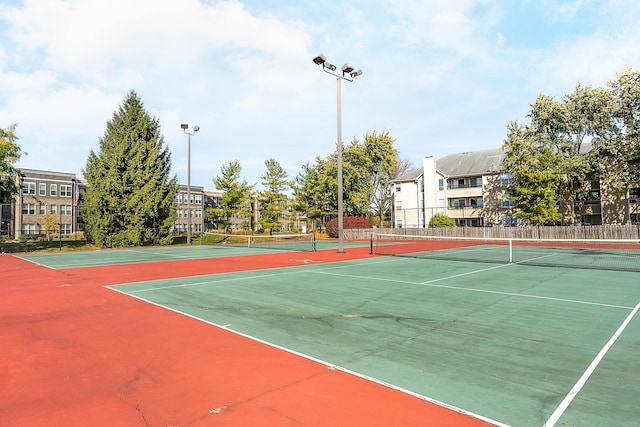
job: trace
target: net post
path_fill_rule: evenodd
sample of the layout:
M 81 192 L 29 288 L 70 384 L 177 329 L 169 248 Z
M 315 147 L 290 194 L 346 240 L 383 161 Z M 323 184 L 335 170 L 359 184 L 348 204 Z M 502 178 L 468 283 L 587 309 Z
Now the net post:
M 312 241 L 312 251 L 317 251 L 316 238 L 315 231 L 314 231 L 311 237 Z
M 372 255 L 373 255 L 373 235 L 374 237 L 373 233 L 371 233 L 370 238 L 370 250 L 369 254 Z
M 513 239 L 509 239 L 509 263 L 512 263 L 513 261 Z

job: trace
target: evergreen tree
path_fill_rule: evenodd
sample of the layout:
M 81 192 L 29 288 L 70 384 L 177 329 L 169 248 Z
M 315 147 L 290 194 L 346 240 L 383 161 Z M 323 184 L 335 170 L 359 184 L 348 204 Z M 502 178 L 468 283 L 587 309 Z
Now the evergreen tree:
M 260 201 L 262 209 L 262 217 L 259 223 L 266 230 L 279 231 L 281 228 L 280 219 L 282 211 L 284 210 L 287 198 L 284 192 L 289 189 L 292 183 L 288 181 L 287 173 L 275 159 L 268 159 L 265 163 L 267 170 L 265 174 L 261 176 L 263 186 L 267 189 L 260 193 Z
M 207 209 L 207 217 L 215 222 L 222 224 L 225 230 L 229 230 L 231 225 L 231 217 L 237 214 L 249 218 L 251 215 L 251 201 L 253 186 L 248 184 L 245 180 L 240 181 L 240 174 L 243 168 L 238 161 L 234 160 L 221 167 L 221 176 L 216 176 L 213 180 L 216 188 L 223 191 L 220 207 Z
M 177 177 L 169 177 L 171 164 L 169 148 L 165 146 L 158 120 L 147 113 L 141 100 L 132 90 L 125 98 L 123 103 L 108 123 L 97 154 L 91 151 L 83 172 L 88 184 L 82 210 L 87 238 L 102 247 L 120 247 L 170 243 L 172 238 L 172 227 L 176 217 L 176 203 Z

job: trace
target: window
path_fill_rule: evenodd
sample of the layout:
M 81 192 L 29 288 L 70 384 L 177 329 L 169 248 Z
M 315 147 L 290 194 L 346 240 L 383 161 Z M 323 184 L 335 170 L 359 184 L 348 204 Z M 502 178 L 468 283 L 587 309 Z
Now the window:
M 505 196 L 502 196 L 501 201 L 501 207 L 506 208 L 511 208 L 516 206 L 515 202 L 509 199 Z
M 61 234 L 66 235 L 68 235 L 72 233 L 72 224 L 60 224 L 60 230 Z
M 46 196 L 46 183 L 40 183 L 39 186 L 39 196 Z
M 22 224 L 21 234 L 36 234 L 36 229 L 35 224 Z
M 57 214 L 57 205 L 53 204 L 51 205 L 50 206 L 50 214 Z
M 465 199 L 454 199 L 450 201 L 451 205 L 451 208 L 456 209 L 460 209 L 465 208 L 466 204 Z
M 444 189 L 444 180 L 445 179 L 442 178 L 438 179 L 438 187 L 439 191 L 443 191 Z
M 55 197 L 57 196 L 57 184 L 50 184 L 50 196 Z
M 503 226 L 508 227 L 513 227 L 518 225 L 518 218 L 514 216 L 505 216 L 504 218 L 503 216 L 502 222 Z
M 402 211 L 402 201 L 398 200 L 397 202 L 396 200 L 396 210 L 400 211 L 401 209 Z
M 508 186 L 513 184 L 513 175 L 510 173 L 506 173 L 501 175 L 501 185 L 504 186 Z
M 195 204 L 202 204 L 202 195 L 200 194 L 196 194 L 195 197 Z
M 60 205 L 60 214 L 63 216 L 71 216 L 72 214 L 72 206 L 70 205 Z
M 45 215 L 46 213 L 46 205 L 44 204 L 40 204 L 39 207 L 39 215 Z
M 450 189 L 466 188 L 464 179 L 454 179 L 450 181 L 449 186 Z
M 22 194 L 35 195 L 36 193 L 36 184 L 33 182 L 24 182 L 22 186 Z
M 25 215 L 35 215 L 35 205 L 36 204 L 26 203 L 22 205 L 22 214 Z M 35 188 L 34 186 L 34 190 L 35 192 Z
M 398 219 L 396 222 L 396 227 L 398 228 L 402 228 L 403 224 L 402 220 Z
M 70 185 L 65 185 L 61 184 L 60 187 L 60 196 L 63 197 L 72 197 L 72 186 Z
M 469 186 L 472 188 L 482 187 L 482 177 L 473 177 L 475 178 L 470 178 L 470 182 Z
M 481 197 L 477 198 L 474 198 L 470 200 L 470 203 L 472 207 L 477 208 L 482 208 L 483 206 L 483 198 Z
M 401 183 L 395 183 L 395 192 L 401 192 Z
M 600 190 L 596 189 L 594 190 L 589 190 L 584 201 L 585 204 L 596 204 L 600 203 Z

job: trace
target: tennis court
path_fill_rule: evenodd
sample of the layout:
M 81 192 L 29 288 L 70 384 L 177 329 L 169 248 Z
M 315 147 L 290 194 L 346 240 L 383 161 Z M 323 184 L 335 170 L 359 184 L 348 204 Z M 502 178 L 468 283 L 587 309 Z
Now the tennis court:
M 418 398 L 442 404 L 458 412 L 498 425 L 527 426 L 637 425 L 640 414 L 637 397 L 640 390 L 640 320 L 636 314 L 640 306 L 640 285 L 637 272 L 585 267 L 597 265 L 612 254 L 582 251 L 580 268 L 526 265 L 526 259 L 568 258 L 564 251 L 527 247 L 527 257 L 513 262 L 487 261 L 486 246 L 472 245 L 479 262 L 459 259 L 460 246 L 440 249 L 437 258 L 415 256 L 364 256 L 339 262 L 317 261 L 319 254 L 280 254 L 281 258 L 305 260 L 273 267 L 227 272 L 131 282 L 112 281 L 111 290 L 201 322 L 315 362 Z M 228 255 L 259 259 L 270 255 L 256 255 L 255 249 L 191 247 L 172 254 L 168 249 L 99 252 L 100 262 L 139 262 L 131 252 L 156 260 L 160 253 L 173 260 L 181 256 L 220 262 Z M 56 268 L 93 265 L 101 266 L 97 259 L 92 265 L 80 254 L 32 255 L 23 257 Z M 389 254 L 400 255 L 402 250 L 393 253 L 393 244 L 384 246 Z M 354 248 L 364 249 L 366 242 L 353 243 Z

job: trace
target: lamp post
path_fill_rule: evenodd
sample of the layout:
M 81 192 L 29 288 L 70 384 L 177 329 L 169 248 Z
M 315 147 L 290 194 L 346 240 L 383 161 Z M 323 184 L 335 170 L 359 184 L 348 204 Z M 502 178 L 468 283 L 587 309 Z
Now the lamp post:
M 192 225 L 191 212 L 191 177 L 190 179 L 191 171 L 191 136 L 200 129 L 197 125 L 193 127 L 193 132 L 188 132 L 189 124 L 181 124 L 181 127 L 188 136 L 188 169 L 187 192 L 187 244 L 190 245 L 191 243 L 191 229 Z
M 343 146 L 342 139 L 341 90 L 341 81 L 344 80 L 351 82 L 363 73 L 361 69 L 355 70 L 354 67 L 348 64 L 344 64 L 341 69 L 341 73 L 336 71 L 336 66 L 327 62 L 324 55 L 321 54 L 313 58 L 314 63 L 322 66 L 324 72 L 336 77 L 337 83 L 337 174 L 338 196 L 338 253 L 344 253 L 343 236 L 343 194 L 342 159 L 342 150 Z

